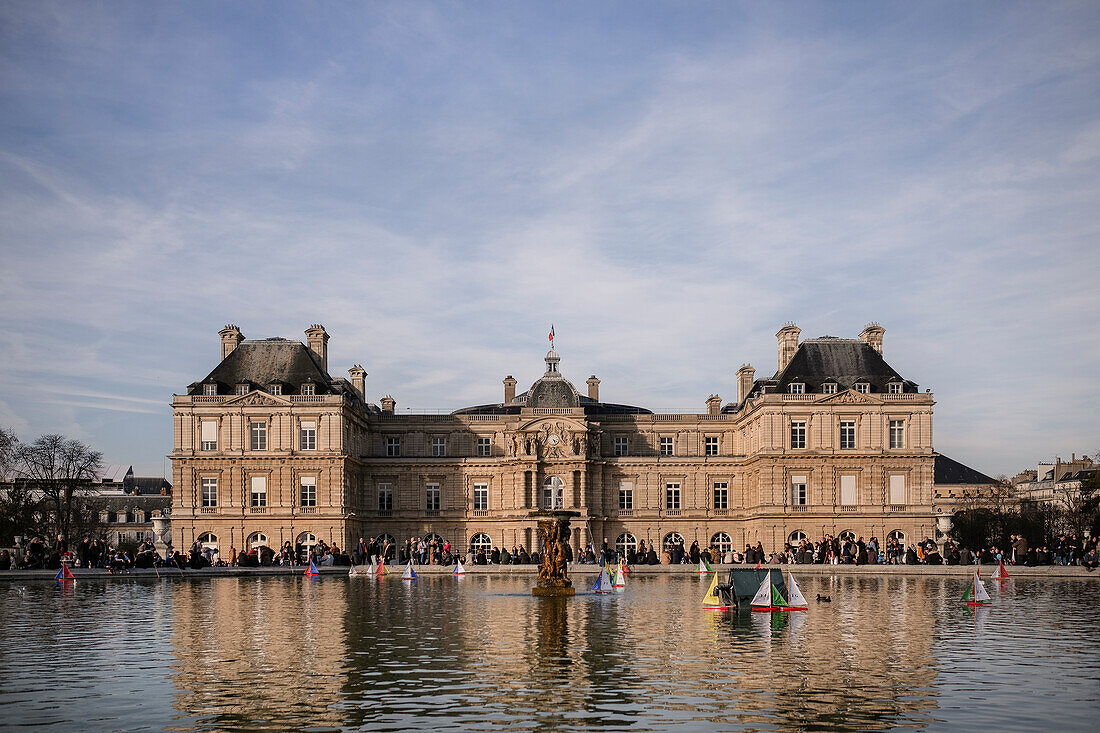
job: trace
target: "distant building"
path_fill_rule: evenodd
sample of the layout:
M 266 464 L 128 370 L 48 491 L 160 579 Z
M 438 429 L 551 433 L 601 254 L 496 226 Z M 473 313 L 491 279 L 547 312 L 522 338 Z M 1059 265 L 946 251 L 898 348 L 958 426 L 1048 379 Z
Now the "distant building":
M 1017 495 L 1020 500 L 1036 504 L 1053 504 L 1064 505 L 1066 501 L 1078 495 L 1083 481 L 1100 468 L 1087 455 L 1078 459 L 1075 454 L 1071 454 L 1071 461 L 1065 462 L 1058 456 L 1054 462 L 1040 462 L 1034 472 L 1028 471 L 1023 474 L 1025 478 L 1016 484 Z
M 933 396 L 902 376 L 882 358 L 884 329 L 872 323 L 856 338 L 823 337 L 799 342 L 800 329 L 789 323 L 778 331 L 778 368 L 773 376 L 757 379 L 751 365 L 737 370 L 738 399 L 726 404 L 712 394 L 699 414 L 656 414 L 647 408 L 602 401 L 599 378 L 589 377 L 583 394 L 559 371 L 560 357 L 554 349 L 545 355 L 545 374 L 519 395 L 515 378 L 505 377 L 502 402 L 459 409 L 450 414 L 397 414 L 393 397 L 367 401 L 364 369 L 354 365 L 346 379 L 332 377 L 328 371 L 326 330 L 317 324 L 306 330 L 306 343 L 281 339 L 247 340 L 235 325 L 221 330 L 222 360 L 209 375 L 173 398 L 173 535 L 179 548 L 196 541 L 223 549 L 325 540 L 346 547 L 362 536 L 382 536 L 398 542 L 412 536 L 436 535 L 458 547 L 534 545 L 534 525 L 526 514 L 538 507 L 572 509 L 582 513 L 574 525 L 574 546 L 607 541 L 622 548 L 642 542 L 664 545 L 677 539 L 725 548 L 759 542 L 769 549 L 821 534 L 896 537 L 906 543 L 935 535 L 935 454 L 932 431 Z

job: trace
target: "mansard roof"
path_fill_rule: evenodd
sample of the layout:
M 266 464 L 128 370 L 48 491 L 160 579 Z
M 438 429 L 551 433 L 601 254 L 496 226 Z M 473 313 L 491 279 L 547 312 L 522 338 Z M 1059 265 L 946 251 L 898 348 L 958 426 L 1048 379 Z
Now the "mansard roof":
M 934 461 L 934 484 L 996 484 L 996 480 L 984 474 L 942 454 L 936 454 Z
M 189 386 L 189 394 L 201 394 L 203 383 L 218 383 L 218 394 L 233 394 L 236 384 L 248 384 L 257 389 L 265 389 L 272 384 L 281 384 L 293 391 L 299 390 L 302 384 L 314 383 L 317 394 L 343 392 L 343 380 L 333 380 L 322 368 L 312 351 L 300 342 L 279 338 L 260 340 L 244 340 L 204 379 Z
M 849 388 L 857 382 L 869 382 L 872 392 L 886 392 L 888 383 L 894 381 L 905 382 L 904 392 L 916 391 L 915 383 L 904 380 L 883 358 L 881 354 L 868 344 L 858 339 L 849 339 L 826 336 L 803 341 L 787 366 L 773 377 L 776 382 L 777 391 L 785 392 L 789 384 L 798 382 L 805 383 L 808 391 L 814 391 L 827 381 L 837 382 L 842 389 Z

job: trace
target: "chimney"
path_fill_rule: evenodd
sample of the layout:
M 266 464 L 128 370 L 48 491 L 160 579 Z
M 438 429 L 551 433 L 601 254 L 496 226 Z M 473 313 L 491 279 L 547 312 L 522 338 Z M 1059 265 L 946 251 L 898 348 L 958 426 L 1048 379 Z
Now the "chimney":
M 798 348 L 798 338 L 801 331 L 793 322 L 788 322 L 776 333 L 778 344 L 778 367 L 777 372 L 782 372 L 793 357 Z
M 599 402 L 599 390 L 600 380 L 595 375 L 591 375 L 587 380 L 588 390 L 588 397 L 594 401 Z
M 307 339 L 308 348 L 315 354 L 320 362 L 322 371 L 328 375 L 327 358 L 327 343 L 330 338 L 322 324 L 312 324 L 305 332 Z
M 395 410 L 396 402 L 391 396 L 387 395 L 380 400 L 382 412 L 393 414 Z
M 365 380 L 367 373 L 361 365 L 356 365 L 349 369 L 349 374 L 353 388 L 358 394 L 361 400 L 366 401 L 365 396 Z
M 737 399 L 739 405 L 744 403 L 754 383 L 755 370 L 750 364 L 742 364 L 736 373 L 737 379 Z
M 506 405 L 511 403 L 515 398 L 517 381 L 510 374 L 503 380 L 504 388 L 504 404 Z
M 219 333 L 221 337 L 222 355 L 223 360 L 244 340 L 244 336 L 236 325 L 228 324 Z
M 864 328 L 858 337 L 864 342 L 871 346 L 877 352 L 881 355 L 883 352 L 883 337 L 886 330 L 876 322 L 870 322 Z
M 710 395 L 706 401 L 707 411 L 708 415 L 719 415 L 721 408 L 721 398 L 717 395 Z

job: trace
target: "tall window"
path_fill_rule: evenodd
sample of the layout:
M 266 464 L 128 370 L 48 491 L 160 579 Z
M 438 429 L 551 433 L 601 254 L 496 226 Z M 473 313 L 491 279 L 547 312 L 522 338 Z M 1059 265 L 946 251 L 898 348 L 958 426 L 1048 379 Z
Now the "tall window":
M 889 447 L 892 449 L 899 449 L 904 448 L 904 421 L 900 420 L 889 420 Z
M 302 385 L 301 386 L 300 394 L 310 396 L 315 395 L 315 385 L 311 383 L 307 383 Z
M 904 474 L 894 474 L 889 476 L 889 503 L 893 505 L 902 505 L 906 504 L 906 483 Z
M 662 436 L 659 441 L 660 451 L 660 455 L 665 456 L 673 456 L 673 438 L 669 436 Z
M 624 456 L 628 455 L 629 446 L 628 437 L 614 437 L 614 456 Z
M 217 450 L 217 422 L 212 420 L 203 420 L 200 424 L 200 430 L 201 436 L 200 449 L 203 451 L 213 451 Z
M 490 437 L 478 437 L 477 442 L 477 455 L 480 457 L 487 457 L 491 456 L 492 440 Z
M 805 393 L 805 383 L 791 383 L 789 386 L 789 392 L 792 394 L 801 394 Z
M 475 483 L 473 486 L 473 510 L 482 511 L 488 510 L 488 483 Z
M 719 452 L 719 438 L 716 436 L 707 436 L 704 440 L 705 455 L 710 456 L 716 456 Z
M 721 481 L 721 482 L 716 481 L 713 485 L 713 508 L 717 510 L 724 510 L 728 509 L 728 482 Z
M 300 450 L 316 450 L 316 421 L 300 421 Z
M 840 478 L 840 501 L 841 505 L 852 506 L 857 504 L 857 485 L 856 476 L 852 475 L 842 475 Z
M 870 390 L 869 388 L 869 384 L 865 382 L 860 382 L 855 384 L 855 392 L 862 394 L 868 394 Z
M 833 382 L 827 382 L 822 385 L 822 394 L 835 394 L 837 391 L 837 384 Z
M 793 449 L 804 449 L 806 446 L 806 421 L 792 421 L 790 424 L 790 447 Z
M 620 481 L 619 488 L 619 510 L 633 510 L 633 482 L 629 481 Z
M 439 511 L 441 504 L 441 492 L 439 483 L 427 483 L 425 486 L 426 500 L 425 507 L 427 511 Z
M 300 478 L 300 507 L 316 507 L 316 477 L 308 477 L 304 476 Z
M 401 439 L 398 437 L 386 437 L 386 455 L 389 457 L 399 457 L 401 454 Z
M 808 504 L 807 476 L 802 475 L 791 476 L 791 506 L 804 506 Z
M 250 498 L 252 507 L 267 507 L 267 489 L 265 476 L 253 476 L 251 479 L 251 494 Z
M 218 505 L 217 500 L 217 478 L 213 477 L 205 477 L 201 479 L 202 498 L 202 507 L 215 507 Z
M 378 483 L 378 510 L 381 512 L 391 512 L 393 509 L 393 488 L 391 483 Z
M 250 422 L 250 444 L 251 450 L 267 450 L 267 427 L 266 422 Z
M 665 510 L 679 510 L 681 507 L 681 486 L 679 482 L 666 482 Z
M 547 478 L 543 485 L 543 508 L 550 509 L 564 509 L 564 483 L 561 478 L 555 476 Z
M 431 440 L 431 457 L 446 457 L 446 437 L 433 437 Z
M 856 429 L 854 420 L 842 420 L 840 423 L 840 449 L 856 449 Z

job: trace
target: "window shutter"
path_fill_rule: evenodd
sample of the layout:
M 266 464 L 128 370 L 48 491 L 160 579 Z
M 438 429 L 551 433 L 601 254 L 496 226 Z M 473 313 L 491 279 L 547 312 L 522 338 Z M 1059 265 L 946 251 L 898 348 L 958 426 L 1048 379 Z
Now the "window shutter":
M 890 475 L 889 482 L 889 504 L 901 505 L 906 504 L 905 477 L 902 473 L 895 475 Z
M 853 505 L 857 504 L 857 498 L 856 477 L 851 475 L 842 475 L 841 480 L 840 503 L 843 505 Z
M 209 421 L 205 420 L 201 422 L 201 442 L 216 442 L 217 438 L 217 423 L 214 421 Z

